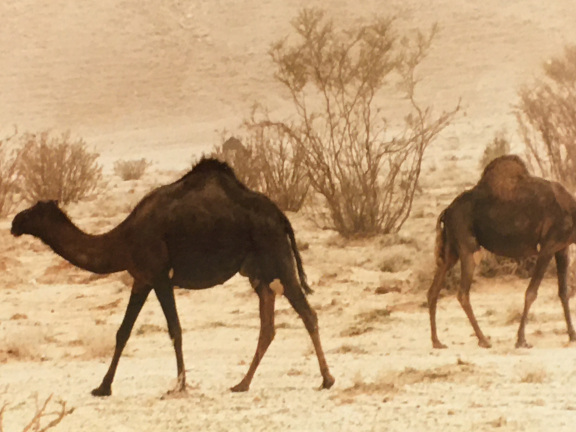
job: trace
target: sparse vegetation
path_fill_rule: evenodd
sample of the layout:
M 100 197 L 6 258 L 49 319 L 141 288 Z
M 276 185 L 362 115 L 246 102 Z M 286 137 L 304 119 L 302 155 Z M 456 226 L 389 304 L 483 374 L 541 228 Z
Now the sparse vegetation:
M 23 145 L 17 166 L 17 173 L 21 195 L 26 201 L 33 202 L 40 200 L 57 200 L 64 204 L 77 201 L 85 197 L 96 189 L 102 177 L 102 168 L 97 162 L 98 154 L 89 152 L 86 147 L 86 143 L 81 139 L 72 139 L 69 132 L 55 136 L 46 131 L 38 134 L 26 133 L 22 138 Z
M 144 174 L 147 169 L 151 164 L 151 162 L 144 158 L 140 159 L 134 160 L 119 160 L 114 163 L 114 173 L 119 176 L 122 180 L 126 181 L 131 180 L 137 180 L 141 178 Z
M 526 371 L 520 373 L 519 381 L 522 383 L 540 384 L 545 382 L 547 378 L 547 374 L 545 370 L 541 368 L 533 368 L 533 369 Z
M 308 192 L 309 184 L 303 160 L 303 156 L 300 148 L 296 147 L 288 135 L 281 130 L 262 127 L 253 119 L 246 123 L 246 134 L 242 141 L 233 137 L 228 138 L 223 144 L 213 149 L 211 156 L 227 162 L 234 170 L 239 179 L 248 187 L 262 192 L 275 202 L 284 211 L 299 211 L 303 204 Z
M 532 83 L 523 87 L 519 92 L 520 100 L 516 108 L 516 116 L 524 142 L 528 159 L 532 169 L 536 174 L 559 181 L 572 191 L 576 191 L 576 45 L 565 47 L 563 55 L 555 57 L 543 64 L 543 75 Z
M 0 341 L 0 362 L 10 359 L 20 361 L 38 361 L 43 358 L 43 354 L 42 350 L 46 337 L 43 331 L 36 327 L 25 327 L 20 330 L 6 333 Z
M 482 170 L 495 158 L 509 154 L 510 150 L 510 144 L 505 132 L 506 131 L 501 130 L 495 134 L 493 140 L 488 143 L 485 148 L 482 156 L 480 162 L 480 169 Z
M 420 173 L 422 157 L 427 147 L 450 122 L 459 107 L 433 118 L 430 108 L 421 106 L 416 99 L 416 69 L 426 56 L 437 30 L 435 26 L 427 35 L 418 32 L 412 37 L 397 37 L 393 19 L 377 18 L 370 23 L 340 30 L 319 9 L 303 9 L 293 22 L 295 38 L 287 38 L 273 45 L 270 52 L 276 71 L 275 77 L 288 91 L 295 108 L 295 119 L 289 122 L 272 120 L 267 114 L 254 125 L 277 131 L 290 139 L 302 154 L 312 188 L 323 198 L 328 213 L 318 212 L 318 217 L 327 216 L 321 223 L 336 230 L 345 237 L 364 236 L 398 231 L 410 213 Z M 403 132 L 389 137 L 388 122 L 381 108 L 376 105 L 376 96 L 385 90 L 396 92 L 399 88 L 406 98 Z
M 18 150 L 10 147 L 17 132 L 12 135 L 0 141 L 0 216 L 4 216 L 14 209 L 17 202 L 18 183 L 17 180 L 17 166 L 19 154 Z
M 75 409 L 67 409 L 65 401 L 60 400 L 55 402 L 58 407 L 59 408 L 53 411 L 48 411 L 53 395 L 48 396 L 43 403 L 40 403 L 36 394 L 35 401 L 36 409 L 30 421 L 22 427 L 22 432 L 44 432 L 57 426 L 68 415 L 72 414 Z M 4 415 L 8 412 L 9 404 L 4 404 L 0 409 L 0 431 L 4 431 Z M 48 421 L 49 418 L 53 418 L 52 419 Z

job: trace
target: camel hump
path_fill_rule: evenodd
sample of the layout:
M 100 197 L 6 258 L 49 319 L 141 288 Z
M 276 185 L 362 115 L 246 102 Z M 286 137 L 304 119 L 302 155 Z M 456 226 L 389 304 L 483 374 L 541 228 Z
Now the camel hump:
M 192 168 L 191 174 L 207 173 L 216 172 L 220 172 L 228 174 L 234 177 L 236 177 L 233 170 L 227 163 L 214 158 L 203 158 Z
M 494 159 L 487 165 L 483 172 L 480 180 L 478 186 L 483 188 L 487 188 L 489 192 L 498 198 L 506 200 L 513 199 L 518 186 L 523 181 L 530 178 L 530 174 L 525 164 L 519 156 L 515 155 L 506 155 Z

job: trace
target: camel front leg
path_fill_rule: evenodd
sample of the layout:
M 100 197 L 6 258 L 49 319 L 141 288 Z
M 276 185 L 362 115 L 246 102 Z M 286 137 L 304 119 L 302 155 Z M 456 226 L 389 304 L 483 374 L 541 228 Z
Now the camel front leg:
M 567 275 L 569 264 L 568 248 L 566 248 L 554 254 L 556 262 L 558 279 L 558 294 L 562 305 L 570 341 L 572 342 L 576 341 L 576 333 L 573 327 L 571 317 L 569 305 L 569 299 L 567 281 Z
M 107 396 L 111 395 L 111 387 L 122 352 L 129 338 L 134 324 L 144 304 L 151 289 L 151 287 L 141 283 L 134 281 L 133 287 L 125 315 L 116 336 L 116 342 L 115 351 L 110 366 L 99 387 L 91 391 L 92 395 L 97 396 Z
M 541 253 L 537 258 L 533 275 L 530 281 L 525 294 L 525 304 L 518 331 L 516 346 L 516 348 L 532 348 L 526 341 L 525 336 L 525 327 L 531 305 L 536 300 L 539 286 L 543 278 L 546 269 L 552 257 L 551 255 Z
M 274 320 L 275 294 L 267 284 L 259 283 L 256 287 L 256 291 L 259 297 L 260 320 L 261 322 L 259 338 L 256 351 L 250 367 L 245 376 L 240 383 L 230 389 L 234 392 L 243 392 L 248 390 L 254 375 L 259 364 L 264 355 L 275 336 Z
M 161 306 L 167 322 L 169 334 L 173 344 L 175 352 L 177 365 L 177 384 L 175 388 L 167 393 L 180 393 L 186 391 L 186 379 L 182 348 L 182 333 L 176 306 L 174 295 L 174 290 L 169 281 L 155 285 L 155 292 Z

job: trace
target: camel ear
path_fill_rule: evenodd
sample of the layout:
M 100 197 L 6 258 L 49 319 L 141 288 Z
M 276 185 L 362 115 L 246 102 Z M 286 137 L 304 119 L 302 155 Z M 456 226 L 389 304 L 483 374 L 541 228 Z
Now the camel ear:
M 59 207 L 59 203 L 58 200 L 50 200 L 49 203 L 54 206 L 57 207 Z

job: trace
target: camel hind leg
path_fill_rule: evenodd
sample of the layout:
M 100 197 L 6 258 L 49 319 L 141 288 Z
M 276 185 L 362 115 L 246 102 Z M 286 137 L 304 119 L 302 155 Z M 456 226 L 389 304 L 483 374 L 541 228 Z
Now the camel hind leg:
M 475 264 L 473 252 L 468 252 L 464 254 L 461 254 L 460 258 L 461 262 L 461 282 L 457 297 L 473 328 L 478 339 L 478 346 L 485 348 L 490 348 L 491 344 L 480 328 L 473 311 L 470 301 L 470 289 L 473 277 L 475 266 Z
M 248 390 L 257 368 L 264 355 L 275 336 L 274 320 L 275 294 L 267 284 L 251 279 L 251 283 L 255 289 L 259 298 L 260 318 L 261 324 L 259 338 L 256 351 L 250 367 L 245 376 L 239 384 L 230 389 L 234 392 L 243 392 Z
M 284 294 L 292 306 L 300 316 L 310 336 L 315 349 L 323 381 L 321 387 L 323 389 L 329 389 L 334 384 L 335 380 L 329 370 L 321 343 L 319 334 L 317 314 L 311 307 L 302 289 L 294 276 L 290 276 L 282 279 L 281 281 L 284 287 Z
M 568 249 L 566 248 L 555 254 L 558 279 L 558 294 L 561 301 L 566 322 L 569 339 L 572 342 L 576 341 L 576 333 L 573 327 L 571 317 L 569 305 L 569 299 L 567 281 L 567 275 L 569 263 Z
M 433 281 L 428 291 L 427 297 L 428 303 L 432 343 L 434 348 L 439 349 L 443 349 L 447 348 L 446 345 L 442 344 L 439 339 L 437 334 L 436 317 L 437 304 L 439 293 L 444 284 L 447 272 L 454 266 L 458 259 L 457 255 L 451 253 L 446 259 L 440 260 L 437 266 Z
M 524 308 L 519 327 L 517 337 L 516 348 L 530 348 L 531 346 L 526 342 L 525 335 L 525 327 L 529 311 L 532 304 L 536 300 L 539 286 L 544 276 L 547 267 L 552 257 L 549 253 L 541 252 L 537 258 L 533 274 L 525 294 L 525 301 Z M 561 280 L 561 276 L 559 276 L 559 281 Z

